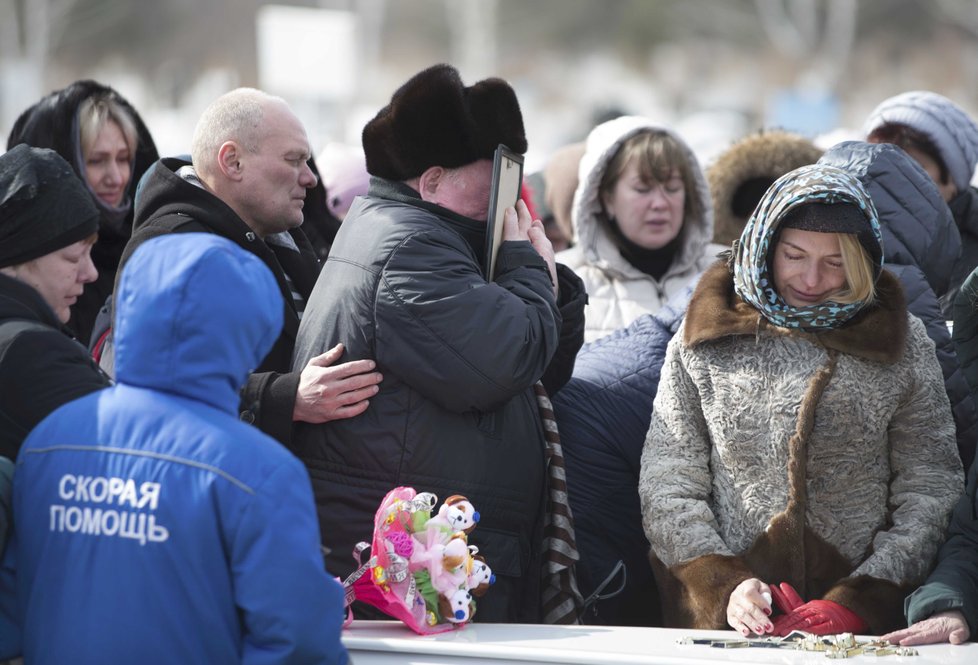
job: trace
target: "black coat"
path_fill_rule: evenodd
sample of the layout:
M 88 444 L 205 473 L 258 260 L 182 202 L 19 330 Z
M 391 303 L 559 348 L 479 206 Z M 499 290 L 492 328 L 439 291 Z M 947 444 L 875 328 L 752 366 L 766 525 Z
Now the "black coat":
M 953 316 L 954 301 L 963 283 L 978 266 L 978 189 L 970 187 L 964 191 L 960 193 L 948 203 L 961 237 L 962 249 L 960 258 L 955 264 L 952 272 L 950 289 L 942 299 L 942 307 L 947 319 L 951 320 Z
M 297 424 L 293 450 L 306 464 L 312 478 L 329 570 L 344 577 L 356 567 L 351 552 L 357 541 L 370 541 L 374 514 L 386 493 L 399 485 L 432 492 L 442 500 L 453 494 L 466 495 L 483 517 L 470 537 L 497 575 L 496 585 L 478 602 L 477 621 L 541 621 L 541 561 L 546 493 L 544 446 L 540 414 L 532 389 L 556 356 L 573 359 L 583 339 L 583 308 L 586 298 L 580 280 L 568 270 L 560 272 L 568 321 L 566 329 L 544 261 L 527 242 L 501 244 L 495 283 L 486 283 L 480 263 L 486 225 L 423 202 L 408 187 L 373 179 L 369 196 L 358 199 L 343 222 L 302 319 L 293 367 L 298 367 L 339 342 L 346 344 L 347 360 L 373 358 L 384 379 L 365 414 L 320 425 Z M 566 367 L 552 372 L 558 384 L 571 373 Z
M 76 156 L 78 149 L 73 133 L 78 106 L 86 99 L 94 95 L 112 95 L 133 118 L 137 130 L 138 140 L 132 171 L 125 195 L 131 201 L 140 178 L 158 158 L 157 150 L 149 131 L 134 108 L 112 88 L 91 80 L 81 80 L 46 96 L 23 112 L 15 123 L 8 138 L 7 149 L 23 143 L 36 147 L 53 149 L 67 161 L 83 181 L 87 182 L 85 174 Z M 68 324 L 82 343 L 87 344 L 98 313 L 112 291 L 120 258 L 131 233 L 133 215 L 132 210 L 119 225 L 110 225 L 103 216 L 99 230 L 99 238 L 92 250 L 92 258 L 99 275 L 96 281 L 85 285 L 84 292 L 71 308 L 71 318 Z
M 300 251 L 296 251 L 263 242 L 223 201 L 207 191 L 182 179 L 175 171 L 188 163 L 180 159 L 166 158 L 155 164 L 143 187 L 136 211 L 133 235 L 123 254 L 120 270 L 136 248 L 150 238 L 173 232 L 205 232 L 217 234 L 229 239 L 260 258 L 268 267 L 275 277 L 284 301 L 284 327 L 273 348 L 250 376 L 242 392 L 241 419 L 254 424 L 283 443 L 289 443 L 292 433 L 292 417 L 300 371 L 290 372 L 293 349 L 299 327 L 299 316 L 286 278 L 287 274 L 302 297 L 308 299 L 321 267 L 312 247 L 299 227 L 288 231 Z
M 71 336 L 35 289 L 13 278 L 0 274 L 0 455 L 15 459 L 22 443 L 31 429 L 55 409 L 66 403 L 109 385 L 109 380 L 92 361 L 84 347 Z

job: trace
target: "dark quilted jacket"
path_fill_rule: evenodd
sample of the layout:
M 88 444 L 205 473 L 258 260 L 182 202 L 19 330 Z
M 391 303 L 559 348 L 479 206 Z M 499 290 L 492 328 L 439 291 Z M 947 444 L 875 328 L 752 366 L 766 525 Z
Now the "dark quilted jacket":
M 630 325 L 584 346 L 578 355 L 572 378 L 553 399 L 564 454 L 569 498 L 574 518 L 580 561 L 577 568 L 579 587 L 586 598 L 611 574 L 620 559 L 625 565 L 626 584 L 621 594 L 595 603 L 585 617 L 585 622 L 615 625 L 658 625 L 656 589 L 648 559 L 649 545 L 643 529 L 637 488 L 641 458 L 666 349 L 696 282 L 655 313 L 641 316 Z M 609 583 L 604 594 L 620 587 L 620 574 Z
M 884 243 L 885 267 L 898 277 L 904 289 L 909 311 L 924 322 L 929 336 L 935 344 L 955 422 L 958 447 L 965 471 L 971 466 L 978 434 L 978 412 L 958 360 L 939 301 L 951 286 L 953 270 L 961 253 L 960 235 L 951 213 L 927 173 L 901 149 L 891 144 L 872 144 L 856 141 L 841 143 L 828 150 L 819 162 L 846 169 L 858 177 L 869 193 L 879 214 Z

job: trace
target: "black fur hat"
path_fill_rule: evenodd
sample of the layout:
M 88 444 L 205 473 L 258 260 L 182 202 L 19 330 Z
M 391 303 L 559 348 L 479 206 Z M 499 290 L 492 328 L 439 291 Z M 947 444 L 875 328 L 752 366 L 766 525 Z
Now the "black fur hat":
M 487 78 L 469 87 L 464 86 L 457 70 L 448 64 L 439 64 L 424 70 L 412 77 L 395 92 L 390 102 L 364 128 L 362 138 L 368 172 L 372 175 L 391 180 L 402 181 L 418 176 L 432 166 L 455 168 L 483 159 L 491 159 L 498 144 L 502 143 L 515 152 L 525 153 L 527 145 L 521 111 L 514 91 L 508 83 L 498 78 Z

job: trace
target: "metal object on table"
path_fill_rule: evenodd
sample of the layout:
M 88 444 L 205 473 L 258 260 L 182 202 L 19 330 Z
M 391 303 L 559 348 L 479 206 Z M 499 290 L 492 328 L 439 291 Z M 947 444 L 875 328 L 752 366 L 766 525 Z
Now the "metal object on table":
M 912 647 L 901 647 L 879 640 L 859 642 L 852 633 L 819 636 L 801 631 L 794 631 L 783 637 L 733 638 L 696 638 L 688 637 L 678 640 L 678 644 L 708 646 L 715 648 L 754 648 L 783 649 L 822 652 L 830 659 L 843 659 L 861 655 L 888 656 L 916 656 L 920 653 Z

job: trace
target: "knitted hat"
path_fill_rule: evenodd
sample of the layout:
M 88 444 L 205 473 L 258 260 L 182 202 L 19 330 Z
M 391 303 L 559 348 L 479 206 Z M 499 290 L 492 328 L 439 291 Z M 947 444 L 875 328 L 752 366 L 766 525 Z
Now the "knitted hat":
M 881 256 L 881 247 L 864 212 L 856 204 L 842 203 L 829 204 L 817 202 L 806 202 L 789 210 L 779 223 L 778 232 L 786 228 L 825 233 L 842 233 L 855 235 L 875 264 Z
M 782 175 L 802 166 L 815 163 L 824 152 L 810 140 L 800 135 L 781 130 L 761 130 L 736 142 L 719 155 L 706 171 L 706 175 L 714 207 L 714 242 L 726 245 L 739 238 L 746 223 L 769 186 Z
M 525 153 L 527 145 L 521 111 L 514 91 L 509 84 L 499 78 L 489 78 L 467 87 L 463 85 L 457 70 L 450 65 L 440 64 L 421 71 L 400 87 L 394 94 L 390 102 L 363 128 L 362 139 L 368 173 L 390 180 L 407 180 L 419 175 L 432 166 L 455 168 L 483 159 L 491 159 L 500 142 L 517 153 Z
M 964 191 L 969 185 L 978 161 L 978 126 L 963 109 L 944 96 L 928 91 L 914 91 L 903 93 L 885 100 L 871 113 L 864 127 L 864 133 L 868 137 L 879 127 L 888 123 L 903 125 L 920 132 L 930 138 L 939 152 L 958 191 Z
M 98 232 L 99 214 L 85 186 L 66 161 L 53 150 L 30 147 L 21 143 L 0 156 L 0 267 L 20 264 L 45 255 L 84 239 Z

